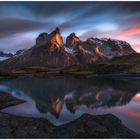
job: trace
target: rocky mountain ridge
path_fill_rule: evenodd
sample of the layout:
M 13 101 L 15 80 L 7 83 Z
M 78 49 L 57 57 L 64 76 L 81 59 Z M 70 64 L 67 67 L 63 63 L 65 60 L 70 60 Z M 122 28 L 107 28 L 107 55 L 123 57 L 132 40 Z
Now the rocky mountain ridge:
M 132 48 L 129 43 L 128 43 L 124 41 L 109 39 L 104 38 L 104 39 L 93 38 L 89 38 L 85 41 L 79 40 L 81 39 L 77 37 L 75 33 L 71 33 L 66 39 L 66 43 L 64 43 L 63 38 L 60 32 L 59 28 L 57 28 L 49 34 L 44 32 L 39 35 L 36 39 L 36 44 L 31 48 L 25 51 L 20 55 L 16 55 L 13 57 L 0 63 L 0 67 L 11 68 L 30 67 L 35 66 L 60 67 L 64 67 L 73 65 L 84 64 L 89 64 L 93 63 L 97 61 L 107 61 L 112 58 L 120 56 L 129 55 L 133 53 L 136 53 Z

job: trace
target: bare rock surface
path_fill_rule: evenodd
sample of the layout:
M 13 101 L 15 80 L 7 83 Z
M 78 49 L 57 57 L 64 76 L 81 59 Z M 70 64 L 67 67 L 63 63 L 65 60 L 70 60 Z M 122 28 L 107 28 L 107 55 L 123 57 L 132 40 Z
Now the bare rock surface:
M 0 66 L 1 68 L 14 69 L 32 67 L 58 67 L 56 68 L 84 64 L 92 64 L 95 62 L 107 62 L 111 59 L 115 57 L 126 56 L 126 55 L 137 54 L 133 49 L 130 44 L 124 41 L 104 38 L 105 39 L 93 38 L 89 38 L 85 41 L 80 40 L 80 38 L 76 36 L 76 34 L 75 33 L 71 33 L 66 39 L 66 43 L 64 43 L 63 38 L 60 31 L 58 27 L 55 30 L 50 33 L 49 34 L 44 32 L 40 34 L 39 35 L 36 39 L 36 42 L 34 46 L 27 50 L 22 51 L 22 53 L 20 50 L 20 55 L 15 55 L 12 57 L 1 62 L 0 61 Z
M 60 126 L 53 126 L 50 122 L 45 119 L 29 118 L 25 117 L 21 117 L 0 112 L 0 138 L 140 138 L 140 136 L 127 128 L 122 124 L 120 120 L 113 115 L 109 114 L 100 116 L 93 116 L 86 114 L 79 118 L 79 119 L 64 125 Z
M 0 138 L 140 138 L 140 135 L 137 134 L 123 125 L 121 121 L 116 117 L 115 116 L 110 114 L 93 116 L 88 114 L 85 114 L 79 118 L 78 119 L 66 124 L 59 126 L 55 126 L 50 123 L 47 119 L 38 118 L 24 117 L 13 115 L 6 113 L 0 112 Z M 18 99 L 7 93 L 2 93 L 1 91 L 0 96 L 0 109 L 6 108 L 6 107 L 15 105 L 25 102 L 23 101 Z
M 5 107 L 13 106 L 19 104 L 26 102 L 25 101 L 18 99 L 14 97 L 8 93 L 0 92 L 0 109 L 7 108 Z

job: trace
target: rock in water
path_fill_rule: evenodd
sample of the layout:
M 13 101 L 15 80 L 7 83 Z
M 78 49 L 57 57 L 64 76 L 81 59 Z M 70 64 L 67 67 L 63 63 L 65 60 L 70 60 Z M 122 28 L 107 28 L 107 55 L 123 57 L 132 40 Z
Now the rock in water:
M 18 99 L 15 97 L 14 97 L 8 93 L 2 92 L 0 92 L 0 109 L 3 109 L 10 106 L 14 106 L 25 102 L 25 101 Z

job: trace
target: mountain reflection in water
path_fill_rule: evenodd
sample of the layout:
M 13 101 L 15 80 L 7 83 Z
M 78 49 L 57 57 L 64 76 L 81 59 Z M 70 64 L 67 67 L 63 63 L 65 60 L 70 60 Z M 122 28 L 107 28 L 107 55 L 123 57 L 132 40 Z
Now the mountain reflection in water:
M 136 104 L 135 99 L 139 97 L 140 87 L 140 80 L 121 80 L 98 78 L 84 79 L 52 77 L 47 79 L 33 78 L 25 78 L 1 80 L 0 85 L 0 90 L 8 92 L 19 98 L 27 100 L 27 103 L 26 103 L 5 109 L 2 111 L 26 116 L 26 113 L 30 114 L 30 116 L 37 117 L 35 116 L 46 118 L 54 124 L 59 125 L 69 122 L 79 117 L 84 113 L 88 113 L 94 115 L 110 113 L 114 114 L 120 118 L 128 127 L 140 133 L 140 124 L 138 120 L 140 120 L 140 110 L 137 105 L 140 105 L 140 99 Z M 131 120 L 130 124 L 128 122 Z M 132 114 L 135 113 L 135 115 Z

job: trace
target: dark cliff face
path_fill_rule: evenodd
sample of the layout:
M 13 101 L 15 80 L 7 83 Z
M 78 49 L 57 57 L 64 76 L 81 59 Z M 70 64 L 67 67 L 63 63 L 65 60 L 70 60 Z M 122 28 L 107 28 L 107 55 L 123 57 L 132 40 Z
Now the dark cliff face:
M 115 57 L 127 55 L 134 53 L 136 53 L 127 42 L 118 40 L 108 39 L 89 38 L 85 41 L 81 41 L 76 35 L 75 33 L 71 33 L 66 39 L 66 44 L 64 44 L 63 38 L 60 32 L 59 28 L 57 28 L 49 34 L 47 33 L 42 33 L 38 36 L 36 40 L 36 44 L 30 49 L 23 52 L 19 55 L 15 55 L 15 56 L 0 63 L 1 68 L 19 68 L 36 66 L 49 67 L 62 67 L 81 64 L 86 64 L 93 63 L 96 61 L 107 61 L 112 58 Z
M 48 33 L 42 33 L 37 37 L 36 41 L 36 45 L 40 46 L 42 44 L 46 42 L 48 38 Z

